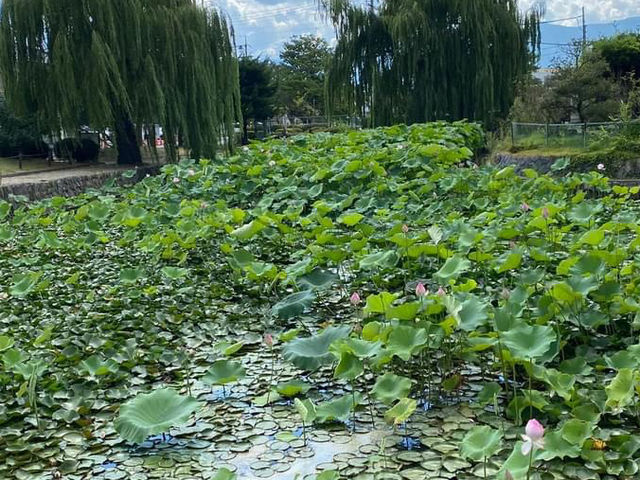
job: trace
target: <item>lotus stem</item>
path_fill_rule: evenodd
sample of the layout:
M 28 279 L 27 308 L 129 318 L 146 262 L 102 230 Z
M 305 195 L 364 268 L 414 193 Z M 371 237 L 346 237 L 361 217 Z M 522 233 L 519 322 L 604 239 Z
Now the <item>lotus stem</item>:
M 534 448 L 532 445 L 532 447 L 529 454 L 529 466 L 527 471 L 527 475 L 526 479 L 529 480 L 530 480 L 531 471 L 532 469 Z
M 485 455 L 484 460 L 483 467 L 484 475 L 484 479 L 486 480 L 487 478 L 487 458 Z
M 532 383 L 533 365 L 533 361 L 531 357 L 530 356 L 529 363 L 530 367 L 529 376 L 529 411 L 530 413 L 529 418 L 532 419 L 533 417 L 533 412 L 532 391 Z

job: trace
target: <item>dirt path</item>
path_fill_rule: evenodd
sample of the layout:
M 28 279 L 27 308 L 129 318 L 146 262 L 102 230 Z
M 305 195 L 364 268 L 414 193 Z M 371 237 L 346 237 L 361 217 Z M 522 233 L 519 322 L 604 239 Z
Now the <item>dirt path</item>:
M 103 174 L 105 173 L 130 170 L 132 167 L 123 167 L 104 165 L 89 166 L 76 168 L 71 168 L 52 171 L 44 171 L 14 176 L 2 177 L 0 180 L 0 186 L 16 185 L 38 183 L 45 183 L 69 178 Z

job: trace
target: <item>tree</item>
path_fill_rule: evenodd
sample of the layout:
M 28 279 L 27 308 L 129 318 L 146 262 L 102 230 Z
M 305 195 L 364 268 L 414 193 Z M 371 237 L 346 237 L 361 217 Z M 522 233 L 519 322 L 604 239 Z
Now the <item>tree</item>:
M 544 107 L 550 116 L 562 121 L 569 121 L 574 114 L 582 123 L 608 121 L 613 115 L 619 111 L 620 99 L 620 87 L 612 78 L 608 63 L 601 56 L 594 52 L 586 52 L 576 66 L 569 62 L 560 68 L 548 81 L 548 91 L 544 101 Z
M 620 78 L 630 75 L 640 76 L 640 33 L 626 33 L 602 39 L 594 43 L 593 47 L 594 51 L 603 57 L 607 62 L 613 74 Z
M 48 152 L 48 147 L 44 142 L 35 122 L 33 119 L 17 118 L 7 108 L 3 97 L 0 96 L 0 156 L 7 157 L 16 156 L 20 154 L 27 155 L 39 155 L 46 156 Z
M 242 114 L 244 123 L 243 136 L 243 144 L 248 144 L 248 134 L 249 120 L 258 121 L 263 121 L 273 114 L 273 105 L 276 88 L 273 77 L 273 66 L 269 61 L 256 58 L 244 57 L 239 62 L 241 101 Z
M 278 103 L 283 106 L 285 111 L 298 116 L 323 114 L 325 107 L 325 73 L 332 54 L 329 45 L 323 38 L 313 35 L 294 36 L 289 42 L 285 43 L 280 56 L 282 63 L 278 73 Z
M 19 116 L 34 114 L 41 129 L 50 132 L 77 132 L 80 126 L 87 125 L 99 129 L 112 128 L 115 132 L 120 164 L 135 164 L 141 161 L 139 127 L 145 124 L 163 124 L 168 157 L 176 158 L 176 139 L 179 135 L 195 156 L 214 154 L 221 138 L 232 139 L 234 123 L 240 116 L 237 62 L 233 52 L 230 32 L 225 20 L 217 12 L 198 7 L 194 0 L 130 0 L 108 1 L 82 0 L 4 0 L 0 12 L 0 73 L 9 105 Z
M 401 122 L 419 122 L 438 119 L 474 119 L 491 124 L 498 118 L 506 116 L 514 99 L 516 81 L 532 69 L 539 42 L 539 21 L 541 12 L 535 9 L 523 17 L 515 0 L 387 0 L 380 2 L 379 9 L 354 6 L 349 0 L 320 0 L 336 29 L 338 42 L 328 73 L 328 105 L 341 101 L 356 105 L 362 115 L 368 113 L 373 125 Z

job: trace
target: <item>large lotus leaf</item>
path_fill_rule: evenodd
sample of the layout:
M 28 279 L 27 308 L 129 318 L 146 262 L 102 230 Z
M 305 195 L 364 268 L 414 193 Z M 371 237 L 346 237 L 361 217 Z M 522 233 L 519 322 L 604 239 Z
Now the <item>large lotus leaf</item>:
M 108 359 L 104 360 L 97 355 L 93 355 L 88 358 L 80 363 L 80 367 L 87 371 L 90 375 L 95 376 L 102 376 L 107 375 L 111 373 L 115 373 L 118 369 L 119 365 L 116 361 L 112 359 Z
M 553 330 L 550 326 L 530 325 L 523 323 L 510 330 L 502 334 L 503 343 L 507 346 L 514 356 L 525 360 L 536 359 L 542 356 L 548 352 L 556 338 Z
M 359 261 L 359 267 L 364 270 L 369 270 L 391 268 L 397 264 L 398 260 L 398 254 L 393 250 L 374 253 L 367 255 Z
M 344 351 L 352 354 L 361 359 L 374 357 L 379 354 L 382 348 L 382 343 L 379 341 L 369 341 L 357 338 L 349 338 L 336 342 L 331 346 L 331 350 L 335 352 L 337 357 L 339 357 L 340 353 Z
M 612 380 L 605 388 L 607 396 L 606 406 L 616 413 L 621 411 L 632 402 L 635 392 L 634 388 L 635 378 L 635 374 L 634 370 L 627 368 L 618 371 L 617 375 Z
M 138 280 L 144 275 L 144 271 L 142 269 L 128 268 L 123 268 L 120 273 L 120 280 L 122 283 L 129 284 L 135 283 Z
M 385 421 L 390 424 L 398 425 L 407 421 L 417 408 L 417 401 L 413 399 L 409 398 L 403 398 L 395 405 L 384 414 Z
M 566 374 L 555 369 L 549 369 L 539 366 L 534 366 L 534 376 L 543 380 L 551 387 L 552 392 L 560 396 L 567 401 L 571 399 L 573 389 L 576 379 L 575 375 Z
M 581 448 L 584 443 L 591 435 L 594 429 L 594 425 L 591 423 L 583 420 L 575 419 L 570 419 L 563 424 L 560 431 L 561 431 L 562 438 L 571 444 Z
M 329 347 L 334 341 L 345 338 L 349 335 L 350 330 L 350 326 L 341 326 L 339 327 L 329 327 L 322 332 L 311 337 L 302 338 L 298 338 L 286 344 L 282 350 L 283 358 L 297 367 L 303 370 L 314 371 L 324 365 L 332 364 L 335 360 L 334 355 L 330 352 Z
M 189 273 L 189 270 L 185 268 L 166 266 L 161 269 L 162 274 L 166 277 L 171 280 L 177 280 L 185 276 Z
M 386 405 L 390 405 L 399 400 L 408 396 L 411 390 L 412 381 L 408 378 L 399 376 L 389 372 L 377 378 L 377 380 L 371 392 L 376 399 Z
M 460 255 L 454 255 L 453 257 L 449 258 L 438 272 L 436 272 L 434 276 L 442 282 L 448 282 L 449 280 L 458 278 L 460 275 L 468 270 L 471 264 L 469 260 Z
M 212 478 L 211 480 L 235 480 L 237 479 L 237 475 L 233 472 L 230 470 L 226 468 L 220 468 Z
M 14 340 L 10 337 L 4 335 L 0 335 L 0 352 L 1 352 L 8 349 L 12 347 L 14 343 Z
M 457 318 L 459 322 L 459 327 L 465 331 L 470 332 L 485 324 L 488 318 L 487 310 L 489 306 L 488 303 L 481 301 L 478 297 L 471 295 L 461 303 L 461 307 L 457 314 Z
M 315 404 L 307 399 L 301 400 L 297 398 L 294 401 L 294 405 L 301 418 L 304 423 L 309 424 L 313 423 L 317 416 L 317 410 Z
M 553 431 L 545 434 L 544 441 L 544 449 L 536 451 L 537 457 L 541 460 L 548 461 L 557 458 L 564 459 L 565 457 L 574 458 L 580 456 L 581 448 L 578 446 L 571 443 L 564 439 L 561 431 Z
M 148 394 L 140 394 L 120 407 L 120 413 L 114 424 L 115 429 L 125 440 L 135 443 L 143 443 L 147 437 L 168 431 L 171 428 L 186 423 L 191 415 L 201 405 L 193 397 L 183 396 L 171 389 L 160 389 Z
M 349 352 L 344 351 L 339 354 L 338 361 L 334 373 L 334 378 L 337 378 L 350 381 L 354 380 L 364 372 L 364 365 L 361 359 Z
M 218 360 L 213 363 L 211 367 L 201 379 L 206 383 L 212 385 L 225 385 L 236 381 L 245 377 L 246 371 L 241 363 L 229 360 Z
M 298 279 L 298 282 L 304 289 L 326 290 L 340 278 L 337 275 L 329 271 L 319 268 L 315 268 L 314 270 Z
M 365 306 L 362 312 L 366 315 L 384 313 L 391 307 L 392 303 L 396 300 L 397 296 L 388 292 L 382 292 L 376 295 L 371 295 L 367 297 Z
M 272 307 L 272 313 L 280 318 L 284 320 L 298 316 L 304 313 L 306 309 L 310 307 L 316 297 L 315 293 L 310 290 L 306 290 L 294 293 L 289 295 Z
M 517 441 L 512 452 L 495 477 L 500 480 L 507 480 L 507 472 L 511 473 L 511 478 L 520 480 L 521 479 L 525 479 L 529 468 L 529 455 L 522 455 L 522 441 Z M 537 459 L 541 450 L 535 449 L 533 452 L 533 462 Z
M 428 335 L 426 330 L 422 328 L 418 328 L 406 325 L 400 325 L 393 328 L 389 336 L 387 344 L 387 348 L 392 355 L 395 355 L 407 362 L 413 354 L 418 352 L 421 348 L 425 346 L 428 340 Z
M 32 377 L 38 378 L 47 370 L 47 365 L 41 360 L 32 360 L 25 363 L 18 363 L 14 365 L 12 369 L 15 373 L 20 374 L 26 381 Z
M 311 387 L 310 385 L 302 381 L 298 380 L 292 380 L 285 383 L 281 383 L 276 386 L 276 390 L 278 394 L 284 397 L 291 397 L 308 392 Z
M 16 274 L 13 279 L 14 283 L 10 290 L 10 294 L 15 297 L 21 298 L 26 296 L 30 293 L 35 289 L 42 274 L 41 272 L 28 272 L 30 273 Z
M 500 448 L 502 440 L 502 433 L 498 430 L 493 429 L 488 426 L 476 426 L 467 432 L 460 446 L 460 451 L 463 457 L 479 462 L 484 461 L 494 455 Z
M 345 395 L 337 399 L 319 404 L 317 407 L 317 418 L 320 423 L 325 423 L 331 421 L 346 421 L 353 410 L 353 408 L 362 402 L 362 395 L 356 392 L 355 397 L 351 394 Z

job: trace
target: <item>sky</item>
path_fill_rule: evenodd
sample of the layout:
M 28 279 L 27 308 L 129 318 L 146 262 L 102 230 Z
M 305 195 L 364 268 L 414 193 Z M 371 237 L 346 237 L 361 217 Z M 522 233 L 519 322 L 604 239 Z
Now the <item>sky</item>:
M 232 20 L 236 35 L 236 43 L 244 50 L 245 38 L 250 55 L 266 57 L 276 59 L 283 44 L 294 35 L 313 34 L 325 37 L 328 41 L 333 42 L 333 30 L 321 17 L 317 12 L 315 0 L 207 0 L 209 4 L 223 10 Z M 546 20 L 561 19 L 580 15 L 582 6 L 585 7 L 587 25 L 591 23 L 606 23 L 634 16 L 640 16 L 640 0 L 546 0 Z M 520 6 L 525 10 L 540 0 L 519 0 Z M 557 23 L 560 25 L 577 26 L 579 22 L 575 19 Z M 365 4 L 368 0 L 352 0 L 356 3 Z

